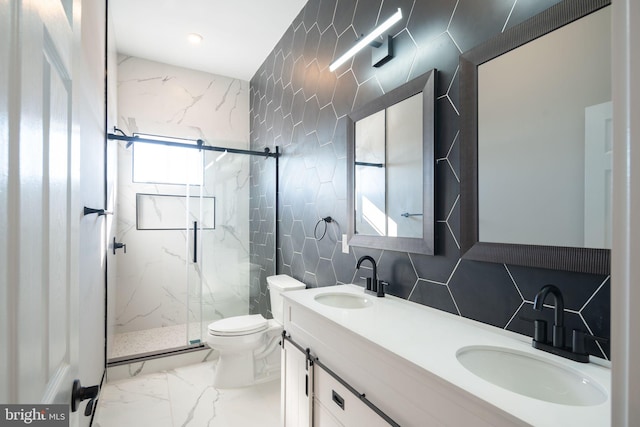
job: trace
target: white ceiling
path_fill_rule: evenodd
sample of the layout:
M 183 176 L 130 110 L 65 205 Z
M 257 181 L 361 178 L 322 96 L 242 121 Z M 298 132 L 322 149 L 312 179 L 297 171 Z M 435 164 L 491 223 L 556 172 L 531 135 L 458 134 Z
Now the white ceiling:
M 109 5 L 117 49 L 119 53 L 249 81 L 303 7 L 307 0 L 110 0 Z M 203 36 L 203 41 L 198 45 L 192 45 L 187 40 L 188 33 L 197 33 Z

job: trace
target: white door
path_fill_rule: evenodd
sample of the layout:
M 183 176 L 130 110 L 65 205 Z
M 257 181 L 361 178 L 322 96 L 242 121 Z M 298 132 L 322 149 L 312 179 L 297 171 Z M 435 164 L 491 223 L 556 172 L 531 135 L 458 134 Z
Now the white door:
M 105 193 L 113 188 L 112 180 L 105 188 L 105 50 L 106 2 L 93 0 L 75 0 L 74 21 L 73 29 L 75 41 L 73 55 L 73 109 L 74 123 L 80 131 L 80 205 L 112 212 L 114 207 Z M 79 361 L 77 378 L 81 380 L 83 386 L 93 386 L 101 382 L 105 368 L 105 283 L 106 263 L 114 257 L 109 250 L 110 239 L 105 237 L 105 232 L 112 224 L 113 216 L 90 214 L 79 219 L 79 244 L 78 248 L 79 280 L 78 298 L 79 302 Z M 79 405 L 79 426 L 88 426 L 92 417 L 84 416 L 88 401 Z
M 82 214 L 78 198 L 79 158 L 78 139 L 72 116 L 72 60 L 73 32 L 71 26 L 71 0 L 0 0 L 0 23 L 3 35 L 0 42 L 0 87 L 0 142 L 0 278 L 0 352 L 0 402 L 23 404 L 69 403 L 73 379 L 77 376 L 79 346 L 78 333 L 78 225 Z M 78 425 L 78 418 L 75 414 L 70 417 L 72 426 Z
M 584 233 L 585 239 L 584 246 L 590 248 L 611 248 L 611 231 L 612 219 L 611 214 L 612 192 L 612 150 L 613 146 L 612 107 L 611 101 L 585 108 L 585 210 Z

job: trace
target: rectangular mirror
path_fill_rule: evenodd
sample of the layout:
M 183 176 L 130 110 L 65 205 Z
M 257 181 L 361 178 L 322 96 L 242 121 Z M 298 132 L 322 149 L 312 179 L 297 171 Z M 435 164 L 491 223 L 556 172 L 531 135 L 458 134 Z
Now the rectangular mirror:
M 559 3 L 540 14 L 462 55 L 460 60 L 462 117 L 461 248 L 465 258 L 485 261 L 609 275 L 609 250 L 611 243 L 611 50 L 610 8 L 607 0 L 571 0 Z
M 434 213 L 433 190 L 434 156 L 434 108 L 435 70 L 431 70 L 355 111 L 347 117 L 348 206 L 349 214 L 348 241 L 349 245 L 426 254 L 434 254 Z

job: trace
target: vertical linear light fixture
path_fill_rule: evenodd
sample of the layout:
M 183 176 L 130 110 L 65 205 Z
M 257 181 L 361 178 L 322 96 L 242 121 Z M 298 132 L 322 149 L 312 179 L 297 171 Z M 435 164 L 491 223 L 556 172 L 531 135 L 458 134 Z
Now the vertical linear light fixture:
M 376 28 L 369 34 L 365 37 L 361 38 L 356 45 L 355 45 L 339 58 L 330 65 L 329 69 L 332 73 L 334 71 L 367 45 L 372 44 L 376 47 L 381 46 L 381 43 L 375 41 L 376 38 L 381 35 L 390 28 L 397 22 L 402 19 L 402 13 L 400 8 L 398 8 L 397 12 Z M 374 64 L 374 66 L 379 66 L 390 59 L 392 57 L 388 55 L 381 60 Z M 388 47 L 391 51 L 391 37 L 384 41 L 388 43 Z

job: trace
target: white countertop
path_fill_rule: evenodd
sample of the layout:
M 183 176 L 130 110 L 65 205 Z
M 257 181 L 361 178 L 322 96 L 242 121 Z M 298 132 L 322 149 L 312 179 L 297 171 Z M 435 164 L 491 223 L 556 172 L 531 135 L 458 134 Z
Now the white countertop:
M 607 362 L 593 358 L 591 363 L 578 363 L 531 348 L 531 338 L 395 297 L 388 295 L 383 298 L 365 294 L 363 288 L 355 285 L 339 285 L 339 286 L 292 291 L 281 294 L 289 301 L 307 308 L 363 338 L 386 349 L 394 354 L 530 424 L 537 426 L 610 426 L 610 391 L 611 372 Z M 456 358 L 457 351 L 463 347 L 476 345 L 503 347 L 532 355 L 580 372 L 601 386 L 608 397 L 604 403 L 591 406 L 575 406 L 556 404 L 524 396 L 504 389 L 478 377 L 462 366 Z M 314 300 L 315 295 L 328 292 L 346 292 L 369 297 L 373 303 L 371 307 L 352 309 L 335 308 L 321 304 Z

